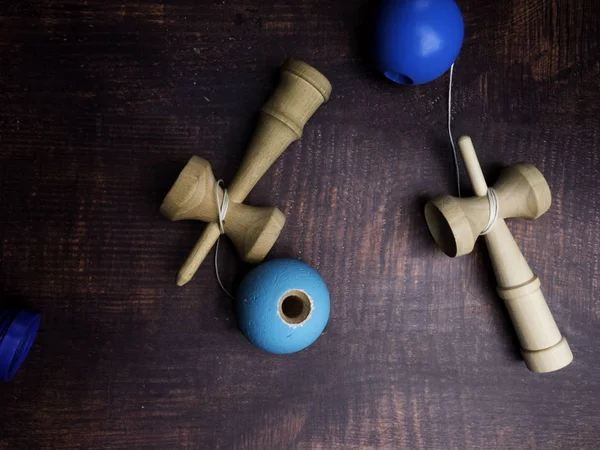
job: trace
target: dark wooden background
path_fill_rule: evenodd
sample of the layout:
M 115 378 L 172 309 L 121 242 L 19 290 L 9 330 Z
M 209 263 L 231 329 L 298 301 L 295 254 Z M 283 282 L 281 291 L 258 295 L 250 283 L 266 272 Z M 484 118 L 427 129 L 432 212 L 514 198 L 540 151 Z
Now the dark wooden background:
M 596 449 L 600 447 L 600 60 L 600 3 L 595 0 L 460 0 L 467 33 L 455 72 L 455 135 L 471 134 L 491 182 L 501 166 L 524 160 L 534 163 L 546 175 L 554 196 L 552 208 L 536 222 L 510 221 L 509 226 L 541 281 L 552 312 L 576 355 L 573 364 L 558 373 L 530 374 L 519 356 L 517 339 L 499 298 L 485 250 L 453 260 L 443 255 L 430 239 L 422 211 L 425 201 L 438 193 L 454 193 L 452 161 L 445 132 L 447 77 L 421 87 L 399 87 L 378 76 L 361 52 L 362 25 L 372 6 L 359 0 L 193 1 L 11 1 L 0 5 L 0 306 L 27 306 L 43 314 L 40 331 L 27 360 L 12 383 L 0 385 L 0 445 L 1 449 L 173 448 L 308 449 L 386 448 L 427 449 Z M 290 55 L 319 68 L 333 83 L 333 96 L 307 125 L 303 140 L 288 149 L 249 196 L 249 204 L 279 206 L 289 220 L 270 257 L 297 257 L 318 269 L 331 291 L 332 313 L 326 333 L 308 350 L 289 356 L 272 356 L 252 347 L 237 330 L 231 303 L 219 290 L 211 261 L 206 262 L 189 285 L 177 289 L 174 275 L 202 229 L 200 222 L 169 222 L 158 213 L 161 200 L 188 158 L 194 153 L 210 160 L 217 176 L 230 180 L 240 161 L 260 107 L 276 84 L 278 67 Z M 227 243 L 222 247 L 223 277 L 233 287 L 247 270 Z

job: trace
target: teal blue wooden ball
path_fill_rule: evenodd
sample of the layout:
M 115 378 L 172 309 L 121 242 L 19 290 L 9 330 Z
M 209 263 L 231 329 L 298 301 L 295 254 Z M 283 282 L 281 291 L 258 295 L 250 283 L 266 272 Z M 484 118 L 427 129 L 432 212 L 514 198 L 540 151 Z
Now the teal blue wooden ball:
M 268 352 L 278 354 L 287 354 L 297 352 L 311 345 L 322 333 L 328 320 L 330 311 L 330 297 L 324 281 L 314 269 L 300 261 L 291 259 L 279 259 L 266 262 L 251 271 L 244 279 L 239 287 L 236 299 L 236 311 L 239 328 L 251 343 Z

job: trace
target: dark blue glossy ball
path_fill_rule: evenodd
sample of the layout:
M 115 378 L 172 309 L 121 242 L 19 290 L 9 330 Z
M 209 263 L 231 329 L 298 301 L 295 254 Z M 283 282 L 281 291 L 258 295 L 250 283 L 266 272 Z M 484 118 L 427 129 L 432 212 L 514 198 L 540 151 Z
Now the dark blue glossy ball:
M 447 71 L 458 56 L 463 41 L 464 27 L 462 16 L 458 7 L 454 0 L 384 0 L 375 20 L 373 42 L 373 56 L 378 69 L 388 78 L 395 82 L 407 85 L 417 85 L 432 81 Z

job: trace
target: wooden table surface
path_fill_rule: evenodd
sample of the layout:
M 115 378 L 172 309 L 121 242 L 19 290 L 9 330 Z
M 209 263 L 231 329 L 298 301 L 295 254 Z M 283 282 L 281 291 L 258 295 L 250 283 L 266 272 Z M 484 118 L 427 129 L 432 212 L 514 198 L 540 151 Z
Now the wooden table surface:
M 26 306 L 42 314 L 41 328 L 28 358 L 12 382 L 0 385 L 0 449 L 160 448 L 321 449 L 596 449 L 600 447 L 600 80 L 600 3 L 595 0 L 460 0 L 467 33 L 455 74 L 454 128 L 456 136 L 470 133 L 491 182 L 502 166 L 525 159 L 543 171 L 553 191 L 553 207 L 537 221 L 511 220 L 509 226 L 541 283 L 559 327 L 572 346 L 575 362 L 555 374 L 530 374 L 519 356 L 517 339 L 500 299 L 485 249 L 479 244 L 474 254 L 451 260 L 435 247 L 424 221 L 423 204 L 434 195 L 455 192 L 452 161 L 445 130 L 447 76 L 420 87 L 400 87 L 381 78 L 363 56 L 361 30 L 372 5 L 359 0 L 244 1 L 3 1 L 0 12 L 0 306 Z M 199 222 L 170 222 L 159 214 L 160 202 L 191 154 L 210 159 L 217 176 L 231 181 L 256 120 L 256 113 L 276 84 L 278 68 L 288 55 L 309 62 L 331 80 L 334 94 L 306 126 L 304 138 L 284 153 L 248 197 L 251 205 L 278 205 L 288 221 L 270 257 L 297 257 L 318 269 L 331 290 L 332 312 L 326 333 L 309 349 L 290 356 L 272 356 L 252 347 L 237 329 L 232 304 L 219 289 L 209 260 L 186 287 L 175 287 L 175 273 L 203 228 Z M 228 242 L 221 247 L 224 283 L 233 288 L 247 271 Z

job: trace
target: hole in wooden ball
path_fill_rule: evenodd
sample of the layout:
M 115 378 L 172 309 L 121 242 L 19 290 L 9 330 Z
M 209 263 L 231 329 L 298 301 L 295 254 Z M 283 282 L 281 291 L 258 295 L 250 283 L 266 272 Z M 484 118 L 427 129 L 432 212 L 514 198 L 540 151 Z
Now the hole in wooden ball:
M 306 320 L 310 314 L 311 310 L 311 300 L 305 292 L 298 290 L 292 290 L 283 295 L 279 303 L 279 312 L 282 319 L 289 324 L 300 324 Z

